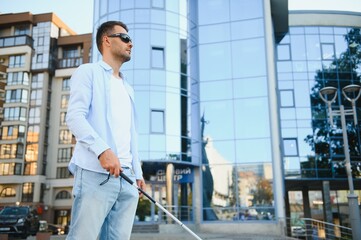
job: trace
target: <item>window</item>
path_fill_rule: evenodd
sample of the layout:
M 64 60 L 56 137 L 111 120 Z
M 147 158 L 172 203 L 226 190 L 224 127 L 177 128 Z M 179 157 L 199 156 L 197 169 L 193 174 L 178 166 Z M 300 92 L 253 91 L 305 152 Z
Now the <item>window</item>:
M 10 121 L 12 120 L 16 120 L 25 121 L 26 119 L 26 108 L 18 107 L 11 107 L 9 108 L 5 108 L 4 111 L 4 120 Z
M 20 144 L 13 143 L 15 144 L 4 144 L 0 145 L 0 159 L 9 159 L 22 158 L 24 147 L 23 149 L 23 144 L 19 143 Z
M 0 166 L 0 174 L 1 176 L 8 175 L 21 175 L 21 166 L 23 166 L 19 163 L 1 163 Z
M 32 82 L 31 86 L 33 89 L 38 88 L 42 88 L 43 86 L 43 84 L 44 74 L 34 74 L 32 78 Z
M 281 107 L 294 107 L 294 91 L 292 90 L 281 90 L 280 93 L 280 97 Z
M 69 95 L 62 95 L 61 98 L 61 108 L 67 108 L 68 107 Z
M 283 141 L 284 152 L 285 156 L 298 156 L 298 146 L 297 139 L 295 138 L 284 138 Z
M 21 125 L 9 125 L 11 126 L 6 126 L 2 127 L 1 135 L 1 139 L 6 140 L 11 140 L 16 139 L 19 137 L 24 137 L 25 133 L 25 126 Z
M 17 55 L 13 56 L 10 56 L 9 61 L 9 68 L 13 68 L 24 67 L 25 65 L 25 55 Z
M 152 7 L 155 8 L 164 8 L 164 0 L 152 0 Z
M 30 29 L 29 25 L 18 25 L 20 26 L 15 26 L 15 28 L 14 35 L 18 36 L 19 35 L 30 35 Z
M 57 173 L 56 178 L 59 179 L 68 178 L 70 177 L 70 173 L 68 169 L 68 167 L 58 167 L 57 169 Z
M 36 62 L 39 63 L 43 62 L 43 54 L 37 54 Z
M 37 41 L 38 46 L 43 46 L 44 44 L 44 38 L 45 37 L 41 36 L 39 37 L 38 38 L 38 43 Z
M 15 89 L 13 90 L 7 90 L 6 93 L 6 102 L 9 103 L 15 102 L 22 103 L 27 103 L 28 101 L 28 90 L 22 89 Z
M 29 76 L 27 72 L 11 72 L 7 73 L 7 85 L 29 85 Z
M 32 106 L 40 106 L 42 102 L 42 95 L 43 93 L 41 89 L 33 89 L 32 91 L 31 89 L 30 104 Z
M 154 47 L 152 47 L 152 61 L 151 63 L 153 68 L 164 68 L 164 48 Z
M 323 44 L 321 45 L 322 53 L 322 59 L 325 60 L 333 60 L 335 57 L 335 52 L 334 45 L 332 44 Z
M 70 130 L 60 130 L 59 135 L 59 144 L 71 144 L 72 142 L 72 132 L 71 134 Z
M 24 171 L 24 175 L 37 175 L 37 162 L 32 162 L 28 163 L 25 163 Z
M 32 107 L 31 109 L 30 107 L 29 114 L 29 118 L 28 120 L 30 124 L 39 123 L 40 123 L 40 107 Z
M 64 78 L 62 82 L 62 91 L 69 91 L 70 89 L 70 78 Z
M 71 199 L 71 194 L 67 191 L 63 190 L 65 191 L 61 191 L 56 195 L 56 199 L 58 200 L 63 199 Z
M 151 133 L 164 133 L 165 126 L 164 125 L 164 110 L 151 110 Z
M 60 126 L 66 126 L 66 112 L 61 112 L 60 115 Z
M 7 187 L 3 189 L 0 194 L 0 197 L 7 198 L 14 197 L 16 196 L 16 192 L 14 188 L 8 187 Z
M 63 49 L 63 58 L 72 58 L 79 57 L 78 51 L 76 46 L 72 46 L 74 47 L 64 48 Z
M 22 202 L 32 202 L 33 200 L 33 195 L 34 183 L 24 183 L 22 189 Z
M 72 150 L 74 150 L 70 147 L 71 148 L 62 148 L 58 149 L 58 156 L 57 161 L 58 163 L 65 162 L 69 162 L 72 155 Z
M 282 45 L 278 45 L 277 48 L 277 54 L 278 60 L 291 60 L 290 49 L 290 45 L 288 44 L 284 44 Z

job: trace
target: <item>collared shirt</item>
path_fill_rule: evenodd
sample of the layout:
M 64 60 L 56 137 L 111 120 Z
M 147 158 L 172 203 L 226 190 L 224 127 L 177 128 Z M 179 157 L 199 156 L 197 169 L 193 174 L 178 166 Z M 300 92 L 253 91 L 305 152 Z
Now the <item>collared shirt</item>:
M 85 169 L 97 172 L 108 173 L 101 166 L 97 157 L 104 151 L 110 148 L 116 153 L 116 145 L 110 108 L 111 104 L 110 94 L 110 79 L 113 72 L 111 67 L 103 61 L 95 63 L 82 64 L 73 74 L 71 78 L 70 92 L 70 96 L 66 118 L 67 125 L 74 135 L 77 141 L 72 158 L 69 164 L 69 170 L 73 173 L 75 169 L 75 165 Z M 131 86 L 124 80 L 124 87 L 128 94 L 131 100 L 132 109 L 131 116 L 131 139 L 132 167 L 137 179 L 142 179 L 142 172 L 138 155 L 136 116 L 134 101 L 134 92 Z M 120 72 L 121 77 L 124 78 Z

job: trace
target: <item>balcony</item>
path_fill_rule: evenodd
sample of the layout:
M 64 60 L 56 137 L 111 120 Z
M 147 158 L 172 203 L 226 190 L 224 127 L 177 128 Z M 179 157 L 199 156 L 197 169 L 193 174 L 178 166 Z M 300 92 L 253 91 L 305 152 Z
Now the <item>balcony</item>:
M 17 46 L 28 45 L 32 48 L 33 48 L 33 40 L 30 36 L 26 35 L 18 35 L 20 36 L 15 36 L 1 37 L 0 40 L 0 48 L 11 47 Z
M 58 64 L 57 68 L 61 69 L 62 68 L 75 68 L 79 66 L 83 63 L 83 57 L 76 57 L 72 58 L 66 58 L 60 59 L 58 60 Z

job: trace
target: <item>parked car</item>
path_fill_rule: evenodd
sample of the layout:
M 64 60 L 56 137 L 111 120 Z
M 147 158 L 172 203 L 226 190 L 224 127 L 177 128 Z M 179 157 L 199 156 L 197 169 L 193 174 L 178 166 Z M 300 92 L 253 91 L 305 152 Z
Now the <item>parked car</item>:
M 39 226 L 39 217 L 36 210 L 28 206 L 7 206 L 1 210 L 0 215 L 0 233 L 6 233 L 10 235 L 19 236 L 25 240 L 29 235 L 35 235 L 38 230 Z
M 53 235 L 61 235 L 65 234 L 64 228 L 63 226 L 54 224 L 48 223 L 48 227 L 47 225 L 48 231 L 52 232 Z

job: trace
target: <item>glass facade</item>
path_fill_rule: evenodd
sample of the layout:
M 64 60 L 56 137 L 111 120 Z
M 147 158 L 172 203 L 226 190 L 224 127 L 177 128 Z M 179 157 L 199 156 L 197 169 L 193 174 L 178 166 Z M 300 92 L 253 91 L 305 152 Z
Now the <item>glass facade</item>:
M 219 0 L 208 1 L 204 0 L 194 1 L 181 0 L 171 1 L 104 1 L 96 0 L 94 6 L 94 32 L 101 23 L 108 20 L 120 20 L 126 23 L 133 41 L 132 60 L 122 66 L 125 76 L 134 87 L 138 112 L 140 153 L 145 178 L 148 184 L 148 191 L 162 204 L 182 209 L 180 219 L 193 220 L 194 188 L 201 188 L 202 201 L 201 221 L 271 220 L 275 218 L 275 208 L 273 192 L 273 178 L 270 116 L 264 10 L 264 1 L 260 0 L 247 1 Z M 140 221 L 160 221 L 156 211 L 147 206 L 147 202 L 143 199 L 139 205 L 147 209 L 146 217 L 138 215 Z M 194 172 L 200 168 L 201 178 L 200 185 L 194 185 Z M 93 46 L 93 61 L 98 61 L 101 56 Z
M 350 227 L 350 223 L 347 197 L 349 189 L 345 167 L 345 156 L 340 114 L 334 116 L 330 126 L 330 112 L 326 103 L 322 101 L 319 95 L 320 89 L 327 87 L 337 87 L 338 94 L 331 108 L 337 111 L 342 103 L 346 109 L 351 109 L 351 103 L 341 94 L 341 89 L 350 84 L 360 84 L 360 50 L 361 36 L 359 27 L 327 26 L 314 26 L 293 26 L 277 47 L 277 73 L 279 93 L 279 107 L 284 156 L 283 158 L 287 193 L 289 200 L 289 216 L 294 226 L 299 225 L 294 219 L 305 217 L 326 221 L 327 210 L 331 215 L 334 223 Z M 359 125 L 355 125 L 353 115 L 346 114 L 346 128 L 350 150 L 352 174 L 356 187 L 360 174 L 360 141 L 361 137 Z M 330 196 L 324 196 L 322 187 L 317 189 L 305 182 L 316 179 L 329 182 L 331 187 Z M 303 190 L 294 184 L 294 180 L 304 180 Z M 356 109 L 358 121 L 360 121 L 360 103 L 356 101 Z M 329 209 L 324 202 L 327 198 L 330 202 Z M 360 191 L 356 190 L 355 193 L 360 200 Z M 324 234 L 325 229 L 319 228 L 320 234 Z M 348 96 L 353 98 L 357 96 L 352 94 Z

